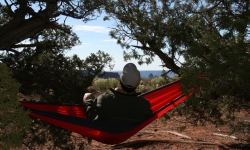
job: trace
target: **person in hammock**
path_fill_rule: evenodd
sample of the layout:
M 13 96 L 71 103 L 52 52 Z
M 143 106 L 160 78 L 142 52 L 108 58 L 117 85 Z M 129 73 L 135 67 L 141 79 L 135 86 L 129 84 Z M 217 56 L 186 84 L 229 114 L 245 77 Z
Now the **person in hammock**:
M 152 115 L 150 104 L 148 101 L 141 97 L 136 97 L 141 93 L 136 93 L 135 91 L 141 80 L 140 76 L 140 72 L 138 71 L 136 66 L 132 63 L 127 63 L 124 67 L 121 75 L 120 76 L 120 81 L 121 87 L 115 89 L 110 89 L 112 94 L 107 93 L 107 92 L 101 95 L 96 98 L 92 93 L 86 93 L 83 98 L 83 102 L 85 103 L 86 109 L 87 118 L 113 124 L 121 125 L 135 123 L 140 122 L 146 119 Z

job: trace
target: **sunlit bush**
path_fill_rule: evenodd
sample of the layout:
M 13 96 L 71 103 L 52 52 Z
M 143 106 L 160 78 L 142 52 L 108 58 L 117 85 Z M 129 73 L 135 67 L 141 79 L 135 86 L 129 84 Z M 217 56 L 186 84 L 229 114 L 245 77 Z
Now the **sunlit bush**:
M 109 88 L 117 88 L 115 87 L 119 86 L 119 81 L 116 79 L 112 78 L 104 79 L 100 78 L 96 78 L 96 80 L 95 78 L 92 85 L 94 86 L 92 88 L 96 91 L 102 92 L 106 92 L 109 91 Z
M 138 86 L 136 90 L 136 92 L 140 92 L 143 93 L 149 91 L 167 84 L 174 81 L 178 79 L 171 79 L 171 80 L 167 78 L 161 77 L 155 77 L 153 78 L 143 78 Z M 99 78 L 95 78 L 97 79 L 94 79 L 91 89 L 92 92 L 96 91 L 97 92 L 105 92 L 109 91 L 109 88 L 115 88 L 119 86 L 120 86 L 119 80 L 113 78 L 105 79 Z

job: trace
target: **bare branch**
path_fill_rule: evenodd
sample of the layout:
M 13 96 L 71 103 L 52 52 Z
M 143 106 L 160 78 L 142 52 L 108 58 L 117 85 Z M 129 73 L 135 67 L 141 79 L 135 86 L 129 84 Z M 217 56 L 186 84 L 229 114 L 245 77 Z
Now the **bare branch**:
M 13 49 L 9 49 L 4 51 L 16 53 L 21 53 L 18 51 Z
M 131 45 L 132 47 L 139 48 L 143 50 L 151 50 L 151 48 L 150 47 L 142 46 Z
M 4 0 L 8 8 L 8 13 L 11 17 L 12 15 L 13 17 L 14 13 L 11 8 L 11 4 L 10 6 L 9 3 L 5 0 Z
M 39 44 L 19 44 L 11 46 L 12 48 L 16 48 L 27 47 L 35 47 Z
M 44 2 L 53 3 L 57 3 L 59 1 L 57 0 L 30 0 L 28 1 L 37 2 Z M 65 1 L 67 0 L 62 0 Z

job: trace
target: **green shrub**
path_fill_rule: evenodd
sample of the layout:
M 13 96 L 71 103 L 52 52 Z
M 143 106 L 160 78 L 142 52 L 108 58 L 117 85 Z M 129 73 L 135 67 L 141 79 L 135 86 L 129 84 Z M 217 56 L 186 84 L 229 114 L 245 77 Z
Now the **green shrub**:
M 96 78 L 96 80 L 95 78 L 93 82 L 92 86 L 93 84 L 93 89 L 96 91 L 101 92 L 105 92 L 109 91 L 109 88 L 117 88 L 115 87 L 119 86 L 119 81 L 116 79 L 112 78 L 104 79 L 100 78 Z
M 170 82 L 170 79 L 162 77 L 156 77 L 152 78 L 142 78 L 142 79 L 136 90 L 136 92 L 140 92 L 142 93 L 147 92 L 156 88 L 160 87 L 169 83 L 173 81 L 171 80 Z M 99 78 L 95 78 L 92 85 L 91 90 L 91 92 L 108 92 L 109 90 L 109 88 L 115 88 L 119 86 L 120 86 L 119 81 L 119 80 L 113 78 L 105 79 Z M 176 80 L 178 79 L 173 79 Z
M 20 105 L 17 94 L 20 86 L 20 84 L 15 81 L 12 77 L 12 73 L 11 72 L 6 65 L 2 64 L 0 64 L 0 71 L 1 69 L 0 76 L 0 149 L 7 149 L 20 147 L 22 143 L 22 138 L 24 133 L 29 127 L 30 120 L 27 113 L 23 109 Z
M 152 79 L 148 80 L 148 84 L 147 82 L 148 86 L 149 86 L 154 89 L 162 86 L 168 84 L 166 83 L 170 83 L 170 80 L 166 79 L 168 78 L 160 77 L 153 77 L 155 78 L 150 78 Z

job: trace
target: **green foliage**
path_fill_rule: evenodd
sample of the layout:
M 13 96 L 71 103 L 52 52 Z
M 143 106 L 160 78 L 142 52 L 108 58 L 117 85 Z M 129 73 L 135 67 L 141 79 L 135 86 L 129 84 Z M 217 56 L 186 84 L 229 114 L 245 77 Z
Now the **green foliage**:
M 53 102 L 70 103 L 68 102 L 82 104 L 82 95 L 86 92 L 86 88 L 92 84 L 94 77 L 101 73 L 104 68 L 107 67 L 112 69 L 113 66 L 112 61 L 114 59 L 107 54 L 99 50 L 96 54 L 92 53 L 86 60 L 81 60 L 78 56 L 66 57 L 64 54 L 65 50 L 69 49 L 79 43 L 78 37 L 74 34 L 66 34 L 60 30 L 49 30 L 40 33 L 36 36 L 43 41 L 38 41 L 38 38 L 31 39 L 31 42 L 40 42 L 41 44 L 34 48 L 24 48 L 21 52 L 17 53 L 10 53 L 2 54 L 1 59 L 5 63 L 14 70 L 14 74 L 16 79 L 21 83 L 21 92 L 25 94 L 37 93 L 42 96 L 43 101 Z M 63 27 L 70 30 L 70 28 L 66 26 Z
M 179 77 L 175 77 L 175 76 L 171 78 L 167 76 L 167 72 L 164 70 L 163 70 L 160 77 L 156 76 L 152 78 L 142 78 L 142 80 L 138 88 L 143 90 L 139 90 L 140 92 L 144 92 L 158 88 L 167 84 L 174 81 L 179 80 Z
M 186 61 L 181 70 L 182 76 L 181 81 L 186 92 L 194 85 L 202 87 L 198 90 L 196 90 L 195 94 L 186 101 L 186 105 L 185 114 L 189 114 L 189 119 L 195 122 L 205 123 L 207 121 L 212 122 L 218 125 L 227 123 L 234 124 L 232 127 L 233 131 L 240 132 L 239 127 L 249 126 L 250 124 L 240 125 L 238 117 L 235 112 L 243 110 L 243 106 L 250 106 L 250 77 L 250 71 L 249 38 L 248 34 L 249 30 L 249 11 L 248 2 L 242 1 L 219 2 L 216 7 L 217 2 L 212 1 L 207 4 L 214 5 L 213 9 L 203 8 L 200 7 L 199 13 L 192 14 L 186 24 L 192 28 L 192 34 L 190 34 L 190 42 L 188 45 L 184 56 Z M 200 79 L 201 75 L 205 75 L 206 79 Z M 235 16 L 244 16 L 242 19 Z
M 152 78 L 143 78 L 138 86 L 136 90 L 136 92 L 143 92 L 141 93 L 147 92 L 154 89 L 164 85 L 171 82 L 170 79 L 165 79 L 162 77 L 156 77 Z M 109 92 L 109 89 L 112 88 L 120 87 L 120 85 L 119 80 L 112 78 L 107 79 L 99 78 L 95 78 L 92 85 L 92 90 L 96 92 L 96 91 L 101 92 Z
M 95 89 L 95 91 L 106 92 L 108 92 L 110 88 L 115 88 L 119 86 L 119 81 L 117 79 L 111 78 L 106 79 L 100 78 L 96 78 L 96 80 L 95 78 L 93 82 L 92 86 L 93 84 L 93 89 Z
M 102 72 L 103 68 L 107 68 L 111 70 L 112 70 L 114 66 L 115 65 L 111 63 L 113 60 L 113 58 L 108 54 L 99 50 L 96 54 L 92 53 L 88 56 L 84 62 L 85 66 L 86 64 L 86 69 L 89 73 L 90 72 L 94 73 L 95 76 L 98 76 L 103 75 L 98 73 Z
M 22 138 L 25 132 L 25 131 L 29 129 L 30 120 L 28 116 L 28 113 L 24 111 L 22 107 L 21 107 L 17 97 L 20 84 L 14 79 L 13 78 L 12 74 L 8 67 L 4 64 L 1 63 L 0 66 L 1 73 L 0 74 L 0 142 L 0 149 L 7 149 L 20 147 L 22 144 Z
M 82 104 L 82 100 L 83 94 L 87 92 L 87 88 L 91 85 L 95 75 L 101 73 L 103 67 L 110 62 L 103 62 L 102 64 L 104 66 L 96 68 L 98 70 L 89 70 L 91 62 L 85 64 L 86 62 L 75 55 L 76 56 L 70 57 L 66 57 L 62 54 L 58 53 L 53 54 L 53 51 L 52 51 L 34 56 L 35 51 L 27 49 L 29 50 L 24 50 L 19 54 L 28 54 L 27 56 L 19 55 L 20 57 L 13 55 L 13 57 L 7 55 L 3 61 L 11 59 L 8 65 L 15 70 L 15 76 L 17 80 L 21 83 L 21 88 L 20 90 L 23 94 L 28 95 L 36 93 L 41 96 L 41 101 L 56 103 L 67 103 Z M 36 127 L 31 132 L 34 136 L 29 140 L 27 145 L 32 147 L 37 145 L 36 144 L 42 145 L 46 142 L 53 142 L 53 148 L 71 149 L 74 143 L 69 144 L 70 140 L 71 132 L 62 129 L 39 121 L 35 121 L 31 124 Z M 40 130 L 46 130 L 46 132 L 39 133 L 42 131 Z M 12 66 L 13 63 L 18 65 Z
M 7 23 L 10 19 L 10 15 L 9 17 L 7 13 L 8 8 L 2 4 L 0 2 L 0 26 L 2 26 L 2 25 Z
M 153 77 L 155 78 L 151 78 L 151 79 L 147 81 L 148 86 L 149 86 L 153 89 L 160 87 L 170 82 L 170 81 L 162 77 Z

